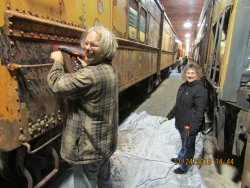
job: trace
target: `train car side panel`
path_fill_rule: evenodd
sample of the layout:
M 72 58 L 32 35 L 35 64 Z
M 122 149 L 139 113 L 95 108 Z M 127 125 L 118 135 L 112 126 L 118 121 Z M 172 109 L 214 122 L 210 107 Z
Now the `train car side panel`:
M 111 8 L 111 1 L 84 1 L 85 3 L 85 22 L 87 27 L 90 27 L 96 25 L 102 25 L 106 27 L 111 30 L 112 22 L 112 20 L 111 15 L 112 17 Z
M 162 70 L 174 64 L 174 54 L 176 49 L 175 48 L 175 40 L 174 33 L 171 27 L 166 18 L 164 20 L 163 30 L 163 34 L 162 51 L 161 58 L 160 69 Z
M 122 50 L 118 50 L 117 54 L 113 62 L 116 70 L 118 73 L 120 80 L 120 90 L 122 91 L 133 85 L 146 78 L 156 73 L 156 62 L 157 58 L 156 54 L 154 54 L 148 51 L 142 51 L 139 49 L 124 49 Z
M 246 137 L 247 114 L 249 110 L 249 84 L 250 80 L 249 67 L 249 60 L 248 60 L 250 49 L 249 44 L 249 22 L 242 21 L 248 16 L 250 1 L 244 0 L 237 0 L 233 1 L 229 0 L 223 0 L 221 1 L 207 1 L 207 9 L 200 21 L 207 26 L 207 32 L 201 37 L 202 31 L 198 32 L 195 54 L 195 61 L 201 65 L 206 74 L 207 84 L 210 94 L 210 102 L 208 114 L 213 114 L 210 116 L 213 121 L 213 135 L 218 151 L 241 156 L 244 151 L 244 146 L 246 143 L 245 137 Z M 204 54 L 202 50 L 207 48 L 207 53 Z M 203 58 L 206 62 L 199 63 Z
M 47 16 L 43 18 L 40 10 L 54 10 L 47 7 L 49 5 L 54 8 L 54 4 L 50 4 L 46 1 L 40 4 L 39 10 L 34 9 L 32 13 L 29 6 L 25 11 L 19 11 L 26 7 L 18 1 L 14 1 L 16 6 L 20 6 L 23 8 L 15 8 L 12 4 L 6 5 L 4 13 L 4 25 L 1 26 L 1 37 L 0 41 L 1 45 L 0 51 L 1 55 L 1 65 L 2 75 L 6 74 L 6 77 L 0 77 L 5 81 L 1 81 L 1 86 L 6 88 L 5 92 L 6 102 L 1 108 L 1 112 L 6 113 L 6 104 L 9 108 L 18 120 L 18 122 L 10 125 L 11 119 L 4 119 L 2 116 L 1 130 L 0 134 L 2 138 L 8 136 L 9 141 L 1 140 L 0 149 L 7 151 L 12 150 L 20 146 L 22 142 L 27 142 L 38 136 L 43 134 L 48 131 L 53 127 L 60 125 L 63 119 L 58 111 L 60 111 L 60 103 L 56 97 L 52 95 L 48 88 L 46 77 L 51 65 L 49 61 L 49 55 L 54 49 L 54 45 L 60 43 L 79 44 L 79 38 L 83 29 L 74 26 L 69 22 L 62 23 L 62 19 L 54 20 L 55 12 L 52 13 L 48 12 Z M 75 18 L 74 23 L 79 22 L 79 18 Z M 11 100 L 16 101 L 12 103 L 7 103 Z M 13 106 L 15 102 L 19 103 Z M 16 86 L 11 88 L 8 86 Z M 80 15 L 80 13 L 75 15 Z
M 118 28 L 122 25 L 127 26 L 127 35 L 123 34 L 119 35 L 118 41 L 119 45 L 118 51 L 112 63 L 115 67 L 120 79 L 120 90 L 122 91 L 133 85 L 134 85 L 147 78 L 155 74 L 157 70 L 157 59 L 158 51 L 154 44 L 150 43 L 149 39 L 154 37 L 156 35 L 150 32 L 155 25 L 157 24 L 150 13 L 145 4 L 140 3 L 135 0 L 129 0 L 127 5 L 128 9 L 124 9 L 125 5 L 123 4 L 118 4 L 121 6 L 114 9 L 123 9 L 129 11 L 124 15 L 128 18 L 119 19 L 118 15 L 113 15 L 113 28 Z M 117 29 L 113 32 L 116 33 Z M 124 37 L 120 36 L 124 35 Z M 117 14 L 117 12 L 114 13 Z
M 128 17 L 128 10 L 127 2 L 125 1 L 113 1 L 112 16 L 112 30 L 114 34 L 118 37 L 123 38 L 127 38 Z
M 9 6 L 11 11 L 15 11 L 19 12 L 26 13 L 36 16 L 41 17 L 52 20 L 60 20 L 63 22 L 70 22 L 78 25 L 82 25 L 82 13 L 83 1 L 74 1 L 72 4 L 72 1 L 68 0 L 61 1 L 59 0 L 54 1 L 51 4 L 51 0 L 25 0 L 23 1 L 9 0 L 7 6 Z M 70 9 L 66 8 L 70 6 Z

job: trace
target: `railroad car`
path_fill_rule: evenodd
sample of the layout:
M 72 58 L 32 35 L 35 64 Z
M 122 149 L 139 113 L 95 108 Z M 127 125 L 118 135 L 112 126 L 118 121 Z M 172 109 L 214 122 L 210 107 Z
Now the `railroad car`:
M 222 0 L 218 1 L 214 0 L 206 0 L 199 21 L 200 26 L 197 33 L 194 50 L 194 61 L 201 66 L 205 74 L 210 95 L 210 103 L 208 111 L 213 124 L 213 135 L 218 151 L 239 156 L 244 156 L 245 148 L 249 148 L 249 142 L 246 141 L 249 130 L 247 120 L 249 110 L 250 76 L 250 24 L 247 20 L 249 16 L 250 4 L 250 0 Z M 249 151 L 245 158 L 245 164 L 250 163 Z
M 163 8 L 157 0 L 115 0 L 111 1 L 89 0 L 58 0 L 54 1 L 48 0 L 0 0 L 0 86 L 1 90 L 0 95 L 0 171 L 1 177 L 7 180 L 21 184 L 16 178 L 20 178 L 27 187 L 41 187 L 58 172 L 60 158 L 58 154 L 58 146 L 60 142 L 61 131 L 65 118 L 66 104 L 65 100 L 52 94 L 48 87 L 46 78 L 51 66 L 50 55 L 56 45 L 65 45 L 79 47 L 80 38 L 82 34 L 88 27 L 96 25 L 103 25 L 112 31 L 117 38 L 119 46 L 117 53 L 112 63 L 120 81 L 120 93 L 124 92 L 129 88 L 143 82 L 147 84 L 147 91 L 150 92 L 155 85 L 159 84 L 162 75 L 167 74 L 174 61 L 175 51 L 175 33 Z

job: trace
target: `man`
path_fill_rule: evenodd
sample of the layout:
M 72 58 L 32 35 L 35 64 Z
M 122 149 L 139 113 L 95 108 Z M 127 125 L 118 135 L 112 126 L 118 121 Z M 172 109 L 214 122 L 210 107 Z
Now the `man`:
M 188 62 L 188 58 L 186 54 L 183 59 L 182 67 L 182 71 L 184 69 Z
M 89 29 L 81 39 L 81 44 L 86 54 L 85 61 L 80 61 L 88 66 L 86 66 L 74 73 L 65 73 L 63 57 L 60 51 L 53 52 L 50 57 L 55 61 L 48 75 L 48 83 L 53 92 L 69 99 L 67 119 L 66 124 L 63 129 L 61 148 L 61 154 L 62 158 L 73 165 L 74 177 L 74 187 L 78 188 L 112 187 L 110 176 L 110 164 L 109 157 L 113 154 L 116 149 L 117 143 L 118 113 L 118 93 L 119 87 L 117 77 L 112 67 L 111 62 L 115 54 L 118 45 L 114 35 L 104 27 L 98 26 Z
M 182 60 L 181 56 L 178 56 L 176 61 L 178 73 L 181 73 L 182 61 Z

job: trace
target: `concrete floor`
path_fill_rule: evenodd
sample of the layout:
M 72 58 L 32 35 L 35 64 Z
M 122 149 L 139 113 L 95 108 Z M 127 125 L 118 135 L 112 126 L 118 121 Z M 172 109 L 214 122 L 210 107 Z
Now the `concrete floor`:
M 165 79 L 149 97 L 141 104 L 135 109 L 134 113 L 139 113 L 145 110 L 149 115 L 161 116 L 165 117 L 172 108 L 175 103 L 175 98 L 179 87 L 182 82 L 181 75 L 174 70 L 169 78 Z M 238 172 L 237 168 L 233 166 L 225 164 L 220 165 L 216 165 L 214 161 L 215 160 L 214 155 L 215 151 L 215 147 L 213 143 L 213 138 L 211 134 L 206 135 L 206 139 L 204 141 L 204 159 L 210 159 L 214 162 L 210 165 L 204 165 L 200 166 L 200 171 L 203 176 L 204 180 L 209 188 L 236 188 L 241 186 L 241 182 L 239 181 L 236 183 L 232 181 Z

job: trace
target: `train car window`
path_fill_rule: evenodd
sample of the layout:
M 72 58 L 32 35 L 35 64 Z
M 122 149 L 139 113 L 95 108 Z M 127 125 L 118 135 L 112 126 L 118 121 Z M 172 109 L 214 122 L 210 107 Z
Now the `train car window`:
M 147 18 L 147 13 L 145 9 L 143 8 L 141 8 L 140 19 L 140 42 L 144 42 L 145 44 L 146 38 L 146 34 Z
M 137 40 L 138 36 L 137 38 L 138 24 L 138 11 L 139 7 L 137 1 L 135 0 L 129 0 L 129 36 L 132 40 L 133 39 Z

